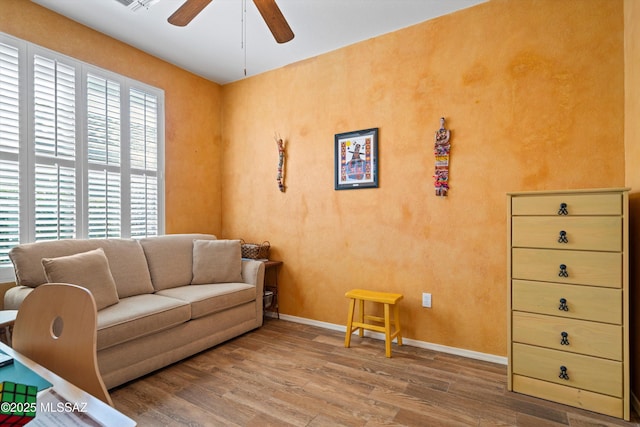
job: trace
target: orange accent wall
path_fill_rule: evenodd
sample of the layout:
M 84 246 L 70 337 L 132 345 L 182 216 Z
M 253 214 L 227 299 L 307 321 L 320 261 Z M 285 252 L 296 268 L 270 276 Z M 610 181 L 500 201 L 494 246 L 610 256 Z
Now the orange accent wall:
M 640 2 L 633 0 L 624 0 L 625 44 L 625 159 L 626 185 L 632 189 L 630 195 L 630 242 L 631 250 L 630 267 L 631 299 L 632 308 L 630 312 L 632 325 L 631 334 L 631 361 L 632 389 L 635 396 L 636 405 L 640 405 L 640 350 L 640 314 L 637 310 L 640 306 L 640 119 Z
M 0 31 L 103 68 L 122 74 L 165 91 L 165 153 L 166 233 L 196 232 L 220 233 L 222 211 L 220 204 L 222 189 L 220 171 L 221 155 L 220 146 L 222 125 L 220 112 L 221 98 L 221 86 L 179 68 L 25 0 L 0 0 Z
M 636 56 L 625 68 L 624 42 L 637 32 L 638 8 L 629 0 L 496 0 L 223 87 L 212 83 L 24 0 L 0 0 L 0 30 L 166 90 L 166 232 L 171 233 L 198 231 L 251 241 L 270 240 L 273 258 L 285 261 L 280 276 L 282 313 L 334 324 L 345 324 L 347 305 L 344 292 L 357 286 L 404 293 L 402 320 L 407 338 L 506 356 L 506 191 L 633 186 L 639 179 L 632 169 L 637 166 L 638 128 L 623 117 L 637 113 L 637 72 L 638 42 L 630 43 L 626 57 Z M 334 133 L 372 127 L 380 128 L 380 189 L 334 191 Z M 443 199 L 433 195 L 433 137 L 443 115 L 451 132 L 450 195 Z M 276 180 L 278 156 L 274 135 L 277 131 L 286 141 L 285 193 L 279 192 Z M 421 292 L 433 293 L 433 309 L 420 308 Z M 625 75 L 632 94 L 625 101 Z
M 402 320 L 408 338 L 498 355 L 506 356 L 506 191 L 610 187 L 625 186 L 623 4 L 622 0 L 570 0 L 496 0 L 223 87 L 223 235 L 253 241 L 270 240 L 273 258 L 282 259 L 280 313 L 344 326 L 347 312 L 346 290 L 359 287 L 404 293 Z M 373 127 L 380 128 L 380 188 L 334 191 L 334 134 Z M 434 171 L 433 140 L 442 116 L 451 130 L 450 192 L 447 198 L 435 197 L 432 176 Z M 274 135 L 277 131 L 286 141 L 286 193 L 279 192 L 276 180 L 278 156 Z M 432 292 L 433 308 L 421 308 L 421 292 Z

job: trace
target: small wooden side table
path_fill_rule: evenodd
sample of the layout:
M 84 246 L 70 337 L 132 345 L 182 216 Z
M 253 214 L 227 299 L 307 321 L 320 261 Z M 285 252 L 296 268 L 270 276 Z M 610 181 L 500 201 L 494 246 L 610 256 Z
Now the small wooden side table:
M 16 310 L 0 310 L 0 341 L 10 346 L 12 345 L 12 336 L 13 328 L 18 311 Z
M 278 277 L 279 269 L 283 263 L 282 261 L 268 260 L 269 261 L 264 261 L 265 267 L 264 286 L 264 290 L 273 292 L 273 297 L 271 306 L 268 309 L 268 311 L 275 311 L 279 320 L 279 312 L 278 289 Z

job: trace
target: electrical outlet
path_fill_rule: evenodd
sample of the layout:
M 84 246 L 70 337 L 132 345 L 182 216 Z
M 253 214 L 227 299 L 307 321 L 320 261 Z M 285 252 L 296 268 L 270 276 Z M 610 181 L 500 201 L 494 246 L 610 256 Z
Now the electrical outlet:
M 422 306 L 427 308 L 431 308 L 432 302 L 432 298 L 431 293 L 423 293 L 422 296 Z

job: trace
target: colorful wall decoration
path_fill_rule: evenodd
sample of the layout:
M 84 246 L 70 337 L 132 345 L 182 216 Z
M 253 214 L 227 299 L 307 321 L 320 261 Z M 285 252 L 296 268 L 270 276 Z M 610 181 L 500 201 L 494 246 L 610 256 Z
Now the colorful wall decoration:
M 449 188 L 449 166 L 450 144 L 450 131 L 445 128 L 445 118 L 440 118 L 441 126 L 435 134 L 434 154 L 435 156 L 435 172 L 434 176 L 435 182 L 435 194 L 438 196 L 447 196 Z

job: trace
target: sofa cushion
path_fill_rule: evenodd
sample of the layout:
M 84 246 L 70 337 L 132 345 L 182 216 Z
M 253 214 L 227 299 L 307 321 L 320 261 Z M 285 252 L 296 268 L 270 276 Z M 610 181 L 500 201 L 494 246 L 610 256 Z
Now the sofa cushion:
M 241 242 L 238 240 L 194 240 L 193 245 L 193 273 L 192 284 L 207 284 L 237 282 L 242 282 L 242 277 L 241 273 L 242 267 Z
M 215 240 L 217 236 L 202 234 L 173 234 L 141 239 L 140 242 L 146 257 L 153 287 L 157 290 L 161 290 L 186 285 L 191 283 L 192 276 L 193 256 L 193 240 Z
M 191 318 L 191 310 L 189 304 L 185 301 L 154 294 L 144 294 L 121 299 L 119 304 L 108 307 L 98 313 L 97 351 L 138 338 L 171 328 L 187 321 Z
M 182 300 L 191 304 L 191 317 L 194 319 L 201 317 L 252 301 L 256 300 L 256 287 L 245 283 L 222 283 L 220 284 L 208 284 L 195 286 L 191 285 L 173 288 L 157 292 L 156 295 L 161 295 Z
M 118 290 L 118 294 L 121 299 L 126 297 L 144 294 L 150 294 L 154 291 L 146 259 L 140 243 L 134 239 L 103 239 L 102 246 L 109 261 L 112 273 Z
M 64 239 L 62 240 L 46 241 L 24 244 L 15 247 L 10 250 L 9 255 L 13 263 L 15 272 L 17 285 L 35 287 L 47 282 L 41 262 L 42 258 L 52 258 L 76 254 L 99 248 L 103 248 L 109 263 L 110 269 L 115 282 L 119 297 L 124 298 L 129 296 L 154 292 L 146 259 L 140 243 L 136 240 L 130 239 Z
M 66 283 L 78 285 L 89 290 L 93 296 L 98 311 L 106 307 L 116 304 L 119 300 L 114 279 L 109 268 L 109 264 L 103 249 L 99 248 L 94 250 L 73 255 L 54 258 L 43 258 L 42 262 L 47 280 L 51 283 Z

